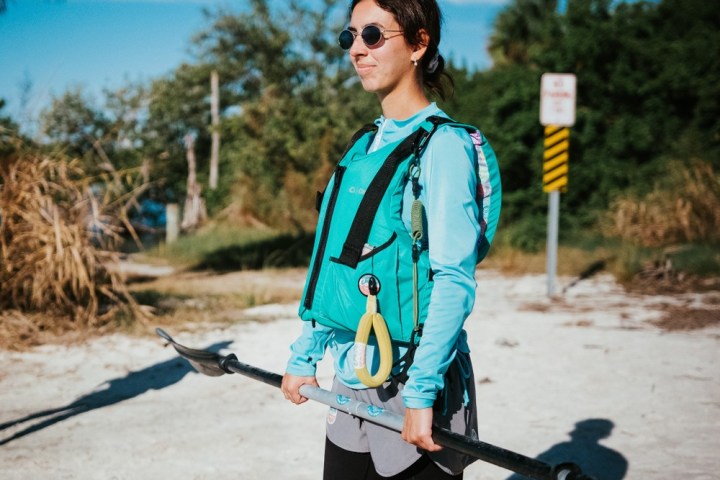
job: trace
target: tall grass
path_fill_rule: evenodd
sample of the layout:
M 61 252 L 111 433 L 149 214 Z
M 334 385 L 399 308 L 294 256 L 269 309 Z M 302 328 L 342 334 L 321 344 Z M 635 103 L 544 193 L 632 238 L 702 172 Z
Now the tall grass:
M 145 256 L 162 260 L 182 269 L 224 271 L 257 270 L 268 268 L 305 267 L 309 264 L 314 237 L 313 233 L 299 233 L 293 234 L 274 230 L 266 226 L 256 225 L 242 225 L 235 223 L 214 222 L 190 234 L 182 236 L 176 241 L 170 244 L 162 243 L 146 251 Z
M 525 251 L 514 246 L 500 234 L 498 240 L 492 247 L 488 256 L 481 264 L 480 268 L 496 269 L 503 273 L 510 275 L 539 274 L 546 274 L 546 252 L 544 248 L 544 242 L 540 242 L 542 247 L 541 251 Z M 614 265 L 610 260 L 616 257 L 616 250 L 611 245 L 601 244 L 593 246 L 581 245 L 574 241 L 563 241 L 558 248 L 558 255 L 557 274 L 564 276 L 580 276 L 590 268 L 599 263 L 603 263 L 603 269 L 609 270 Z
M 120 256 L 114 248 L 124 223 L 129 227 L 125 213 L 126 207 L 134 192 L 132 176 L 115 173 L 89 179 L 76 160 L 63 158 L 61 154 L 48 155 L 17 141 L 14 151 L 0 158 L 0 310 L 30 313 L 35 330 L 62 330 L 102 326 L 108 323 L 118 308 L 129 308 L 136 314 L 140 313 L 116 267 Z M 0 325 L 5 331 L 18 321 L 9 322 L 8 316 L 1 316 Z M 3 337 L 7 338 L 12 332 L 3 331 Z
M 206 226 L 191 234 L 180 236 L 173 244 L 161 243 L 145 252 L 148 256 L 160 258 L 178 267 L 185 268 L 195 267 L 203 263 L 206 258 L 228 248 L 243 246 L 265 241 L 270 241 L 281 234 L 269 228 L 245 227 L 214 223 Z
M 640 245 L 636 242 L 591 231 L 561 233 L 558 254 L 558 275 L 585 278 L 588 274 L 602 271 L 612 274 L 620 283 L 631 285 L 639 274 L 655 269 L 669 260 L 675 273 L 681 273 L 685 278 L 720 277 L 720 251 L 716 246 L 701 243 L 697 244 L 687 242 L 669 247 L 651 247 Z M 508 275 L 539 274 L 546 274 L 546 254 L 544 242 L 540 242 L 541 247 L 539 251 L 526 251 L 513 246 L 508 231 L 499 231 L 494 244 L 488 256 L 482 263 L 480 268 L 496 269 Z
M 671 162 L 661 180 L 657 181 L 651 191 L 643 196 L 626 195 L 614 202 L 605 222 L 608 233 L 647 247 L 658 247 L 689 242 L 720 243 L 720 177 L 709 162 L 693 161 L 689 165 L 679 162 Z

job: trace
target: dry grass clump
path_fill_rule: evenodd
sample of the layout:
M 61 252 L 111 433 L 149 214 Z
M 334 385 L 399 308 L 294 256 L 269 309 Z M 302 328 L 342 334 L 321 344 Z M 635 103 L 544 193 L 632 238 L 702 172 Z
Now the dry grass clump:
M 127 201 L 133 195 L 132 178 L 114 173 L 101 177 L 87 178 L 77 161 L 64 159 L 59 155 L 50 156 L 18 143 L 17 149 L 0 160 L 0 312 L 0 328 L 5 347 L 13 341 L 30 342 L 38 333 L 51 331 L 59 333 L 72 329 L 97 328 L 105 326 L 119 308 L 128 309 L 137 316 L 140 312 L 116 267 L 120 258 L 115 249 L 123 221 Z M 32 319 L 31 325 L 8 312 L 26 313 L 26 319 Z
M 720 310 L 716 309 L 703 309 L 683 307 L 672 307 L 667 308 L 662 318 L 652 322 L 661 329 L 669 331 L 686 331 L 714 327 L 720 324 Z
M 631 240 L 648 247 L 657 247 L 682 242 L 720 242 L 720 177 L 711 164 L 706 162 L 694 161 L 689 166 L 679 162 L 671 163 L 663 179 L 656 184 L 653 190 L 642 198 L 628 197 L 618 199 L 613 205 L 608 219 L 610 233 L 627 240 Z

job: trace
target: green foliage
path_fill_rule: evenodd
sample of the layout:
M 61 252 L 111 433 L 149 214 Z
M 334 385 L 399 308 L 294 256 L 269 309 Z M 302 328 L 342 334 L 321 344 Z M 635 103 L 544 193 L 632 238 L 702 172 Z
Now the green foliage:
M 59 149 L 66 154 L 80 159 L 85 170 L 94 174 L 135 168 L 140 166 L 143 158 L 142 123 L 141 119 L 145 93 L 142 86 L 130 84 L 115 91 L 105 91 L 105 105 L 99 106 L 79 87 L 75 87 L 52 99 L 51 105 L 41 113 L 41 131 L 48 141 L 48 150 Z
M 665 0 L 661 2 L 616 3 L 606 0 L 569 0 L 566 15 L 557 14 L 552 0 L 516 0 L 498 16 L 490 45 L 496 67 L 486 72 L 455 71 L 457 98 L 445 106 L 457 119 L 476 124 L 484 129 L 500 160 L 504 190 L 503 217 L 519 235 L 518 244 L 534 248 L 526 239 L 535 237 L 533 218 L 541 214 L 545 204 L 541 187 L 542 130 L 538 120 L 540 75 L 545 72 L 575 73 L 577 77 L 577 122 L 571 130 L 569 188 L 562 198 L 561 210 L 564 221 L 576 229 L 592 227 L 620 194 L 630 189 L 647 192 L 665 173 L 669 159 L 699 159 L 716 166 L 720 160 L 720 32 L 720 5 L 716 2 Z
M 524 251 L 534 253 L 539 252 L 545 248 L 546 240 L 546 218 L 537 214 L 536 216 L 524 216 L 514 222 L 504 224 L 503 234 L 499 239 L 511 247 Z
M 226 271 L 256 269 L 271 267 L 284 267 L 307 266 L 311 256 L 314 237 L 313 233 L 288 234 L 272 230 L 247 227 L 243 228 L 228 226 L 216 226 L 203 229 L 192 235 L 180 237 L 175 243 L 156 246 L 148 252 L 151 256 L 161 258 L 179 267 L 201 270 L 211 269 L 218 271 Z
M 196 269 L 203 270 L 230 271 L 285 267 L 305 267 L 309 265 L 313 245 L 314 235 L 305 233 L 297 235 L 285 234 L 241 245 L 231 245 L 208 253 L 200 262 L 195 265 Z
M 22 139 L 19 134 L 18 126 L 9 116 L 5 116 L 2 111 L 4 109 L 6 102 L 4 99 L 0 98 L 0 158 L 4 158 L 10 155 L 15 149 L 15 139 Z
M 499 14 L 495 22 L 495 27 L 489 41 L 488 49 L 496 65 L 501 66 L 507 64 L 528 64 L 534 53 L 543 50 L 548 40 L 558 33 L 558 18 L 555 13 L 557 8 L 557 0 L 516 0 L 511 6 Z
M 178 237 L 176 242 L 168 244 L 161 244 L 150 250 L 148 254 L 167 260 L 172 264 L 181 267 L 191 267 L 202 262 L 206 256 L 211 256 L 215 252 L 225 249 L 261 242 L 279 236 L 277 232 L 268 229 L 244 228 L 230 225 L 226 226 L 213 226 L 202 229 L 192 235 Z
M 150 88 L 148 102 L 148 116 L 142 137 L 144 157 L 150 161 L 149 172 L 161 199 L 170 200 L 174 197 L 184 198 L 188 171 L 185 146 L 186 136 L 195 136 L 195 146 L 198 178 L 203 185 L 207 183 L 210 139 L 210 105 L 209 101 L 210 87 L 210 70 L 209 66 L 184 64 L 177 68 L 172 76 L 154 81 Z
M 672 254 L 673 267 L 678 271 L 685 272 L 692 272 L 699 276 L 720 276 L 720 250 L 717 243 L 713 244 L 692 244 Z
M 110 129 L 110 123 L 103 112 L 90 100 L 80 87 L 74 87 L 58 97 L 53 97 L 51 104 L 41 115 L 41 130 L 54 144 L 58 146 L 69 156 L 83 158 L 85 167 L 92 171 L 100 169 L 109 170 L 107 155 L 110 150 L 108 136 Z
M 542 129 L 538 120 L 540 76 L 545 72 L 566 72 L 578 75 L 577 120 L 570 137 L 570 184 L 561 199 L 562 234 L 595 228 L 621 200 L 651 198 L 660 187 L 673 159 L 687 166 L 692 158 L 717 172 L 720 161 L 720 3 L 701 0 L 662 0 L 658 2 L 617 2 L 609 0 L 568 0 L 566 14 L 557 14 L 557 0 L 515 0 L 497 17 L 489 47 L 495 66 L 481 73 L 450 65 L 455 82 L 455 96 L 440 104 L 455 119 L 480 126 L 498 154 L 503 178 L 503 224 L 510 245 L 536 252 L 544 242 L 546 196 L 541 190 Z M 221 9 L 207 13 L 208 26 L 193 38 L 194 60 L 146 86 L 131 85 L 116 92 L 108 92 L 104 107 L 95 106 L 80 90 L 72 90 L 57 98 L 44 117 L 44 130 L 51 141 L 97 168 L 108 164 L 121 168 L 143 166 L 153 184 L 153 195 L 160 200 L 181 201 L 186 189 L 187 165 L 184 138 L 194 135 L 200 184 L 207 184 L 210 143 L 210 71 L 220 72 L 221 133 L 220 184 L 216 191 L 202 190 L 212 215 L 230 206 L 281 231 L 305 232 L 315 227 L 314 191 L 322 189 L 352 132 L 379 114 L 375 98 L 363 92 L 344 53 L 336 46 L 337 12 L 345 13 L 346 2 L 326 0 L 312 10 L 293 0 L 279 9 L 267 0 L 250 0 L 239 13 Z M 682 183 L 675 185 L 672 195 L 681 198 Z M 669 243 L 678 237 L 659 237 L 659 243 Z M 7 119 L 0 118 L 0 128 L 10 128 Z
M 224 143 L 223 156 L 235 185 L 232 201 L 241 204 L 247 213 L 275 227 L 285 230 L 305 231 L 314 227 L 314 192 L 322 187 L 329 176 L 329 168 L 337 159 L 351 133 L 366 119 L 372 118 L 369 112 L 372 99 L 359 95 L 357 85 L 347 85 L 354 76 L 335 44 L 334 36 L 328 29 L 334 2 L 326 2 L 325 8 L 318 11 L 305 10 L 293 3 L 288 11 L 271 15 L 266 1 L 251 1 L 251 11 L 240 15 L 218 14 L 211 27 L 196 38 L 198 48 L 218 66 L 227 98 L 239 103 L 241 114 L 227 116 L 222 125 Z

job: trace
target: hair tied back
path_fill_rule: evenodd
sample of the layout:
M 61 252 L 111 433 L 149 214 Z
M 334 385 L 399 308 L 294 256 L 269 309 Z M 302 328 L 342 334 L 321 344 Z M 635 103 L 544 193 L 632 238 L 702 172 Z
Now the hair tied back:
M 433 57 L 430 61 L 426 69 L 427 72 L 431 74 L 435 72 L 438 67 L 440 57 L 439 52 L 436 51 L 435 55 Z

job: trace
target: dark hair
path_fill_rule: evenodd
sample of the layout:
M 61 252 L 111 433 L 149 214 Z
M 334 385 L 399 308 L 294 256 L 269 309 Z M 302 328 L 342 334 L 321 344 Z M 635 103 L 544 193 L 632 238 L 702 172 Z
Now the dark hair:
M 403 31 L 406 40 L 411 46 L 419 45 L 421 41 L 419 33 L 422 28 L 426 31 L 430 39 L 425 53 L 420 62 L 423 83 L 427 89 L 438 95 L 441 99 L 445 99 L 447 83 L 449 83 L 451 92 L 454 84 L 452 78 L 445 71 L 445 64 L 444 59 L 437 50 L 441 39 L 441 32 L 442 14 L 436 0 L 373 0 L 379 7 L 393 15 Z M 438 65 L 431 73 L 429 66 L 437 54 Z M 356 5 L 363 0 L 352 0 L 350 16 Z

